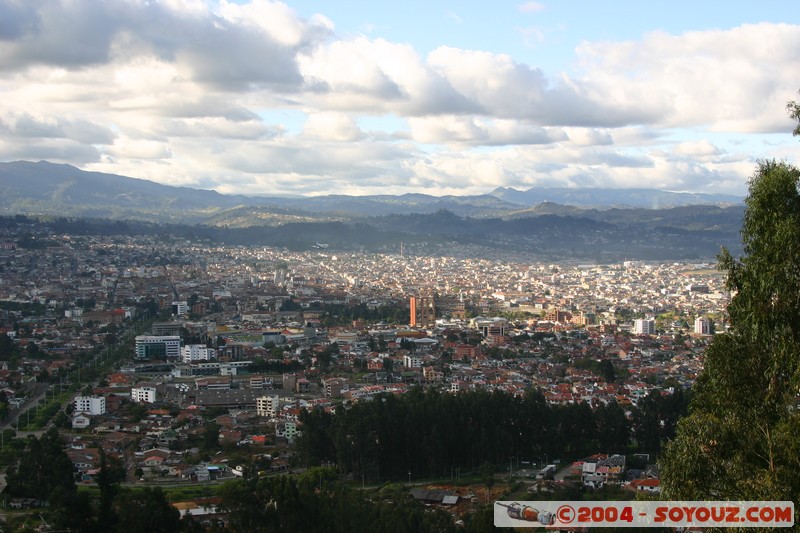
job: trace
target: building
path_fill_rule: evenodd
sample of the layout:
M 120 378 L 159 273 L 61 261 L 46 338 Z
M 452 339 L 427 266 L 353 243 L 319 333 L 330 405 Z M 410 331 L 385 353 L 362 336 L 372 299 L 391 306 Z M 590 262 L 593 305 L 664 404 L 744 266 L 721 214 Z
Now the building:
M 404 367 L 409 368 L 420 368 L 422 365 L 422 357 L 412 354 L 406 354 L 403 358 L 404 363 Z
M 276 425 L 276 437 L 285 438 L 290 444 L 294 441 L 298 433 L 297 423 L 293 421 L 286 421 L 280 422 Z
M 283 374 L 282 379 L 282 388 L 286 390 L 291 390 L 291 391 L 295 390 L 297 382 L 297 378 L 296 374 L 290 373 L 286 373 L 288 374 Z
M 411 296 L 409 301 L 410 311 L 410 317 L 409 324 L 411 327 L 424 326 L 433 323 L 435 320 L 435 306 L 433 298 L 427 297 L 415 297 Z
M 654 319 L 636 319 L 634 323 L 634 334 L 652 335 L 656 333 L 656 325 Z
M 470 325 L 475 328 L 478 329 L 483 337 L 495 336 L 497 335 L 504 336 L 509 325 L 506 319 L 497 317 L 493 318 L 477 317 L 471 320 Z
M 73 416 L 71 424 L 73 429 L 83 429 L 88 428 L 91 424 L 91 419 L 83 413 L 78 413 Z
M 280 408 L 279 397 L 276 393 L 275 395 L 267 395 L 256 398 L 256 411 L 258 416 L 272 418 L 276 417 Z
M 454 359 L 460 361 L 465 359 L 472 360 L 481 358 L 482 353 L 480 345 L 460 344 L 455 347 Z
M 135 339 L 135 357 L 138 359 L 167 359 L 171 358 L 176 359 L 180 357 L 181 341 L 180 336 L 137 336 Z
M 141 403 L 156 403 L 156 391 L 155 387 L 149 386 L 142 386 L 144 387 L 131 388 L 131 398 L 134 402 Z
M 547 313 L 544 317 L 545 321 L 557 323 L 566 323 L 572 321 L 573 318 L 571 312 L 563 311 L 558 308 L 553 308 L 547 312 Z
M 428 366 L 423 368 L 423 376 L 426 381 L 431 382 L 442 382 L 444 379 L 444 373 L 432 366 Z
M 324 393 L 326 397 L 334 398 L 342 396 L 342 392 L 347 384 L 346 380 L 342 378 L 331 378 L 323 380 Z
M 703 317 L 699 317 L 695 319 L 694 326 L 694 333 L 702 335 L 711 335 L 711 321 L 707 318 Z
M 181 348 L 181 360 L 185 363 L 190 363 L 198 361 L 208 361 L 216 358 L 216 350 L 201 344 L 191 344 Z
M 106 413 L 106 399 L 101 396 L 79 396 L 74 398 L 74 413 L 84 413 L 92 416 L 101 415 Z
M 173 315 L 182 315 L 187 313 L 189 308 L 187 301 L 173 301 L 171 304 L 171 310 Z
M 156 336 L 175 336 L 180 335 L 180 331 L 183 325 L 179 322 L 154 322 L 151 328 L 152 334 Z

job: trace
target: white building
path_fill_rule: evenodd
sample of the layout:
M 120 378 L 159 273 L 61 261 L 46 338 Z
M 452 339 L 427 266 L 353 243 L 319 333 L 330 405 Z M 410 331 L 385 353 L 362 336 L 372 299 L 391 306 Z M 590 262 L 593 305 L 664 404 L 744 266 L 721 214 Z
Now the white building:
M 172 311 L 172 315 L 182 315 L 188 312 L 188 301 L 174 301 L 171 303 Z
M 156 391 L 155 387 L 147 386 L 132 388 L 131 391 L 131 398 L 134 402 L 141 403 L 154 403 L 156 400 Z
M 407 368 L 420 368 L 422 365 L 422 359 L 420 356 L 412 355 L 404 355 L 404 366 Z
M 273 418 L 276 417 L 280 408 L 279 395 L 266 395 L 261 397 L 256 398 L 256 410 L 258 416 Z
M 634 334 L 640 334 L 651 335 L 656 333 L 656 325 L 654 319 L 636 319 L 634 323 Z
M 216 350 L 201 344 L 192 344 L 181 348 L 181 358 L 184 363 L 190 363 L 198 361 L 208 361 L 216 358 Z
M 91 424 L 91 419 L 84 414 L 80 413 L 73 415 L 71 424 L 73 429 L 83 429 L 88 428 Z
M 180 358 L 181 340 L 180 336 L 137 336 L 135 339 L 135 355 L 137 359 L 151 359 Z
M 74 398 L 74 412 L 79 413 L 83 413 L 94 416 L 105 414 L 106 410 L 106 401 L 104 397 L 100 396 L 79 396 Z
M 694 326 L 694 333 L 704 335 L 711 335 L 711 323 L 709 319 L 704 317 L 699 317 L 695 319 Z

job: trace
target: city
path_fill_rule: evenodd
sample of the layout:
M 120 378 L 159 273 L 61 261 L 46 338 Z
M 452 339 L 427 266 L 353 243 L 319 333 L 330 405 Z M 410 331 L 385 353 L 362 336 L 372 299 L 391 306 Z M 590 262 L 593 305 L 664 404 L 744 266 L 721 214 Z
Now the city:
M 6 345 L 1 372 L 9 416 L 25 403 L 33 382 L 49 388 L 66 406 L 31 426 L 31 410 L 4 427 L 35 434 L 55 425 L 70 444 L 67 452 L 80 483 L 95 484 L 103 454 L 120 469 L 120 481 L 131 486 L 210 485 L 245 475 L 248 467 L 264 476 L 310 467 L 297 452 L 304 431 L 303 412 L 323 411 L 332 414 L 386 395 L 402 396 L 418 387 L 451 395 L 497 391 L 519 399 L 536 390 L 550 408 L 585 405 L 595 410 L 619 406 L 627 419 L 623 440 L 580 458 L 577 443 L 566 445 L 576 451 L 561 458 L 521 447 L 506 469 L 527 487 L 541 488 L 545 478 L 593 489 L 613 486 L 634 491 L 658 492 L 658 471 L 653 460 L 625 468 L 625 454 L 640 435 L 633 413 L 649 395 L 668 396 L 688 391 L 703 368 L 704 350 L 714 331 L 725 330 L 728 298 L 722 274 L 710 263 L 531 264 L 395 254 L 364 254 L 320 248 L 299 252 L 263 247 L 215 247 L 165 236 L 118 237 L 55 234 L 32 225 L 23 247 L 13 240 L 20 228 L 0 237 L 0 297 Z M 191 501 L 174 503 L 187 512 L 219 518 L 215 504 L 202 509 Z M 349 474 L 373 485 L 393 480 L 364 469 Z M 640 456 L 653 458 L 660 444 L 658 435 L 650 451 Z M 24 499 L 10 500 L 11 506 L 26 506 Z

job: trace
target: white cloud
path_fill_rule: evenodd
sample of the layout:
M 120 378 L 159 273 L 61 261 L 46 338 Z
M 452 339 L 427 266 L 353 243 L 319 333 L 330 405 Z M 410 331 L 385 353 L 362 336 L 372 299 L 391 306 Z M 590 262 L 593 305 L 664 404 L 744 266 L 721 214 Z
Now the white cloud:
M 540 2 L 532 1 L 528 1 L 518 6 L 518 11 L 525 13 L 533 13 L 540 12 L 546 9 L 545 5 Z
M 544 128 L 530 125 L 520 121 L 501 119 L 487 119 L 478 117 L 450 115 L 428 117 L 410 118 L 411 137 L 416 141 L 423 143 L 463 144 L 487 146 L 529 144 L 544 144 L 567 140 L 566 134 L 560 128 Z
M 569 185 L 651 186 L 708 190 L 718 187 L 741 193 L 757 157 L 782 157 L 800 151 L 790 140 L 756 146 L 748 140 L 758 132 L 790 132 L 792 125 L 785 115 L 785 101 L 797 98 L 796 59 L 800 53 L 800 25 L 762 23 L 677 34 L 654 32 L 632 41 L 583 42 L 576 50 L 581 70 L 568 73 L 548 72 L 509 54 L 445 46 L 435 47 L 426 55 L 407 42 L 337 33 L 333 22 L 322 14 L 304 18 L 284 3 L 260 0 L 242 2 L 194 0 L 99 2 L 87 0 L 0 1 L 0 159 L 48 159 L 175 184 L 217 186 L 228 192 L 325 192 L 326 187 L 355 192 L 406 192 L 425 185 L 429 192 L 484 192 L 496 186 Z M 282 111 L 308 115 L 305 124 L 289 127 L 269 122 Z M 378 134 L 358 124 L 389 116 L 393 127 Z M 519 12 L 536 13 L 546 8 L 541 2 L 520 3 Z M 526 36 L 541 43 L 542 30 L 530 29 Z M 692 128 L 691 139 L 680 143 L 682 128 Z
M 323 112 L 319 113 L 312 113 L 305 124 L 303 130 L 303 135 L 306 137 L 319 140 L 338 141 L 355 141 L 363 138 L 363 133 L 352 118 L 345 114 L 337 112 Z
M 114 143 L 106 148 L 105 152 L 112 157 L 116 158 L 133 159 L 168 159 L 172 156 L 171 151 L 168 145 L 161 142 L 149 140 L 122 138 L 117 138 Z
M 308 101 L 322 108 L 374 112 L 372 113 L 391 111 L 408 115 L 419 115 L 476 110 L 477 106 L 455 91 L 445 78 L 435 72 L 422 62 L 414 49 L 409 44 L 394 44 L 383 39 L 369 40 L 363 37 L 338 41 L 316 48 L 311 54 L 302 54 L 298 60 L 309 90 Z
M 673 149 L 673 153 L 678 156 L 687 156 L 705 160 L 722 154 L 722 150 L 707 140 L 702 140 L 700 141 L 695 141 L 679 143 Z
M 792 66 L 800 50 L 800 25 L 762 23 L 745 25 L 729 30 L 707 30 L 675 35 L 657 32 L 646 35 L 642 41 L 591 43 L 583 43 L 577 50 L 585 70 L 579 82 L 613 104 L 635 102 L 655 118 L 651 123 L 669 127 L 703 125 L 718 131 L 758 132 L 785 131 L 785 102 L 796 92 L 797 80 Z
M 445 10 L 445 17 L 451 21 L 457 24 L 461 24 L 463 21 L 461 17 L 455 13 L 451 11 L 447 10 L 446 12 Z

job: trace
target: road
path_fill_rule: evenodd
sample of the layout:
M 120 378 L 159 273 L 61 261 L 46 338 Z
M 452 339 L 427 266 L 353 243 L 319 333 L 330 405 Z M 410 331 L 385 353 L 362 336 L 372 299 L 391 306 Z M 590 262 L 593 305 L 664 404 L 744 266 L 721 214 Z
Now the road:
M 4 431 L 9 428 L 16 429 L 18 426 L 17 422 L 21 415 L 25 415 L 29 410 L 34 409 L 38 406 L 40 401 L 43 400 L 48 392 L 49 385 L 40 383 L 28 383 L 32 389 L 30 395 L 24 403 L 17 409 L 11 410 L 8 419 L 0 425 L 0 431 Z M 21 432 L 26 434 L 31 433 L 37 434 L 41 432 Z

